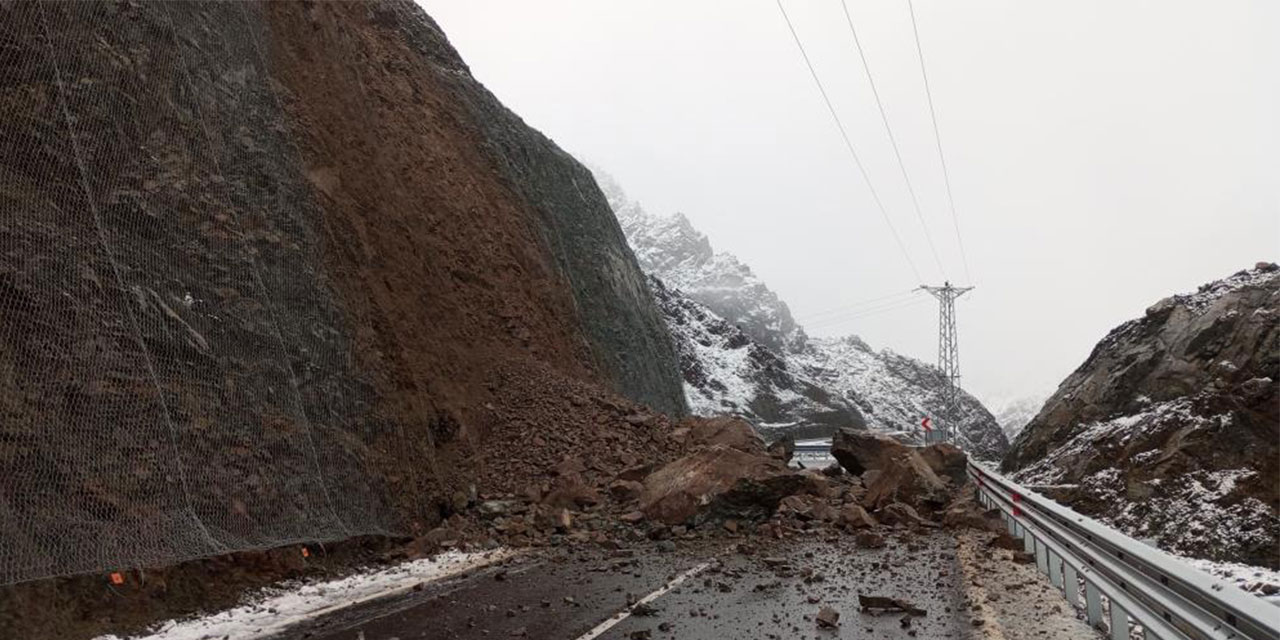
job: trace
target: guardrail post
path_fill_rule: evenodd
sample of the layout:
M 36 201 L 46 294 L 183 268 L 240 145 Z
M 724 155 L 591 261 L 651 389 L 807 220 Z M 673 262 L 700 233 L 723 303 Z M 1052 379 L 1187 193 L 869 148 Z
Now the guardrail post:
M 1036 546 L 1036 559 L 1038 569 L 1044 574 L 1048 574 L 1050 570 L 1049 568 L 1048 549 L 1046 545 L 1041 541 L 1037 541 Z
M 1113 640 L 1128 640 L 1129 636 L 1128 617 L 1126 612 L 1112 598 L 1109 603 L 1110 623 L 1110 638 Z
M 1102 609 L 1099 589 L 1090 581 L 1086 578 L 1085 583 L 1086 617 L 1090 625 L 1096 628 L 1100 628 L 1102 621 Z
M 1035 539 L 1031 532 L 1026 527 L 1022 527 L 1022 532 L 1025 552 L 1030 553 L 1034 553 L 1036 548 Z
M 1047 556 L 1050 581 L 1052 585 L 1060 589 L 1063 589 L 1062 560 L 1052 550 L 1048 550 Z
M 1078 608 L 1080 604 L 1079 591 L 1080 586 L 1077 572 L 1075 568 L 1069 564 L 1064 563 L 1063 589 L 1066 599 L 1073 608 Z

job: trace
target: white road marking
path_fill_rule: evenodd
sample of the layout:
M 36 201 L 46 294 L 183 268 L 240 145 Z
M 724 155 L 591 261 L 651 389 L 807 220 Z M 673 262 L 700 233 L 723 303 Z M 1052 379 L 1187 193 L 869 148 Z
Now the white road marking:
M 631 615 L 633 608 L 637 605 L 650 603 L 663 595 L 689 578 L 694 576 L 710 567 L 712 563 L 708 561 L 698 565 L 677 576 L 657 590 L 640 599 L 635 605 L 617 613 L 575 640 L 593 640 Z

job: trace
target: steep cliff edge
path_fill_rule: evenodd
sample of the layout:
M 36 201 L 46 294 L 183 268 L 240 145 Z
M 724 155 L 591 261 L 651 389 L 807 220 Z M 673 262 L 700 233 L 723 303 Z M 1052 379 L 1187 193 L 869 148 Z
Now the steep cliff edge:
M 637 263 L 590 172 L 504 107 L 477 82 L 432 20 L 409 1 L 329 3 L 8 3 L 0 6 L 0 109 L 0 391 L 0 584 L 121 567 L 150 566 L 233 551 L 368 534 L 420 534 L 451 514 L 457 496 L 507 488 L 587 431 L 621 422 L 628 399 L 677 416 L 686 411 L 674 348 Z M 535 428 L 554 436 L 520 450 L 505 446 Z M 583 380 L 600 385 L 596 393 L 562 391 Z
M 1053 492 L 1079 510 L 1105 519 L 1137 536 L 1152 539 L 1162 547 L 1192 556 L 1276 567 L 1280 562 L 1280 269 L 1269 263 L 1205 285 L 1193 294 L 1170 296 L 1147 309 L 1145 315 L 1110 331 L 1081 366 L 1067 378 L 1017 438 L 1002 467 L 1027 483 L 1057 485 Z

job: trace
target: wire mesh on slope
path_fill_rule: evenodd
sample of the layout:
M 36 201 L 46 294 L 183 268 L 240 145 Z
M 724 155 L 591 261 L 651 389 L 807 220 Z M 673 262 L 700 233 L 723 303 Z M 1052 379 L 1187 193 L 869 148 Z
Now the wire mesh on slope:
M 268 39 L 255 6 L 235 3 L 94 3 L 26 2 L 0 5 L 0 182 L 0 584 L 122 567 L 152 565 L 228 552 L 397 529 L 377 461 L 422 447 L 369 413 L 372 386 L 352 370 L 340 302 L 323 276 L 323 232 L 274 86 L 265 72 Z

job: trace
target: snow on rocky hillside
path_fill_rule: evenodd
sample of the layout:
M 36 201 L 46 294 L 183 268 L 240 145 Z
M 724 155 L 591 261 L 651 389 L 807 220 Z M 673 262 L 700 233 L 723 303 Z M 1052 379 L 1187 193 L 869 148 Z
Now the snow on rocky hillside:
M 702 304 L 721 317 L 729 319 L 757 342 L 777 352 L 788 352 L 803 348 L 807 338 L 792 316 L 788 306 L 744 264 L 731 254 L 714 251 L 707 237 L 693 227 L 682 213 L 665 216 L 649 214 L 638 202 L 630 201 L 613 178 L 596 171 L 597 181 L 617 216 L 620 224 L 643 270 L 660 278 L 667 286 L 680 290 L 682 294 Z
M 860 427 L 865 423 L 851 401 L 830 392 L 793 370 L 789 362 L 701 304 L 664 285 L 658 278 L 649 275 L 649 283 L 674 339 L 685 383 L 686 398 L 694 415 L 736 415 L 746 418 L 763 431 L 787 431 L 798 437 L 827 434 L 842 426 Z
M 941 415 L 945 380 L 934 366 L 888 351 L 875 351 L 854 335 L 843 339 L 811 339 L 792 317 L 787 305 L 735 256 L 715 251 L 708 239 L 682 215 L 653 215 L 627 196 L 613 179 L 597 170 L 597 180 L 615 212 L 643 270 L 651 276 L 651 284 L 678 348 L 691 410 L 696 414 L 736 414 L 751 420 L 768 439 L 786 434 L 798 437 L 822 437 L 842 426 L 865 426 L 877 430 L 919 434 L 921 418 Z M 1009 444 L 995 418 L 975 398 L 963 393 L 961 404 L 961 443 L 981 458 L 997 460 Z
M 1020 481 L 1032 485 L 1047 485 L 1078 508 L 1096 509 L 1099 518 L 1134 537 L 1153 541 L 1158 547 L 1183 555 L 1236 560 L 1242 558 L 1257 564 L 1272 564 L 1265 556 L 1277 540 L 1277 522 L 1272 507 L 1258 497 L 1267 494 L 1268 479 L 1261 469 L 1242 464 L 1234 468 L 1213 469 L 1208 465 L 1167 474 L 1154 471 L 1158 464 L 1171 462 L 1169 453 L 1145 445 L 1131 446 L 1166 435 L 1172 424 L 1185 433 L 1216 432 L 1231 428 L 1231 414 L 1215 412 L 1202 396 L 1155 403 L 1136 413 L 1089 424 L 1079 435 L 1017 474 Z M 1069 472 L 1070 467 L 1110 457 L 1111 461 L 1082 476 Z
M 1201 287 L 1193 293 L 1168 297 L 1151 306 L 1143 316 L 1120 325 L 1100 341 L 1086 361 L 1070 375 L 1021 433 L 1001 465 L 1019 481 L 1048 486 L 1055 498 L 1165 549 L 1198 558 L 1280 568 L 1280 376 L 1280 267 L 1265 263 Z
M 943 414 L 946 380 L 936 367 L 888 350 L 875 351 L 855 335 L 839 339 L 811 338 L 809 348 L 795 358 L 804 373 L 832 392 L 852 399 L 870 428 L 881 431 L 919 434 L 921 419 L 929 415 L 936 420 Z M 959 442 L 965 449 L 983 459 L 997 460 L 1009 444 L 993 416 L 974 396 L 962 391 L 959 406 Z

